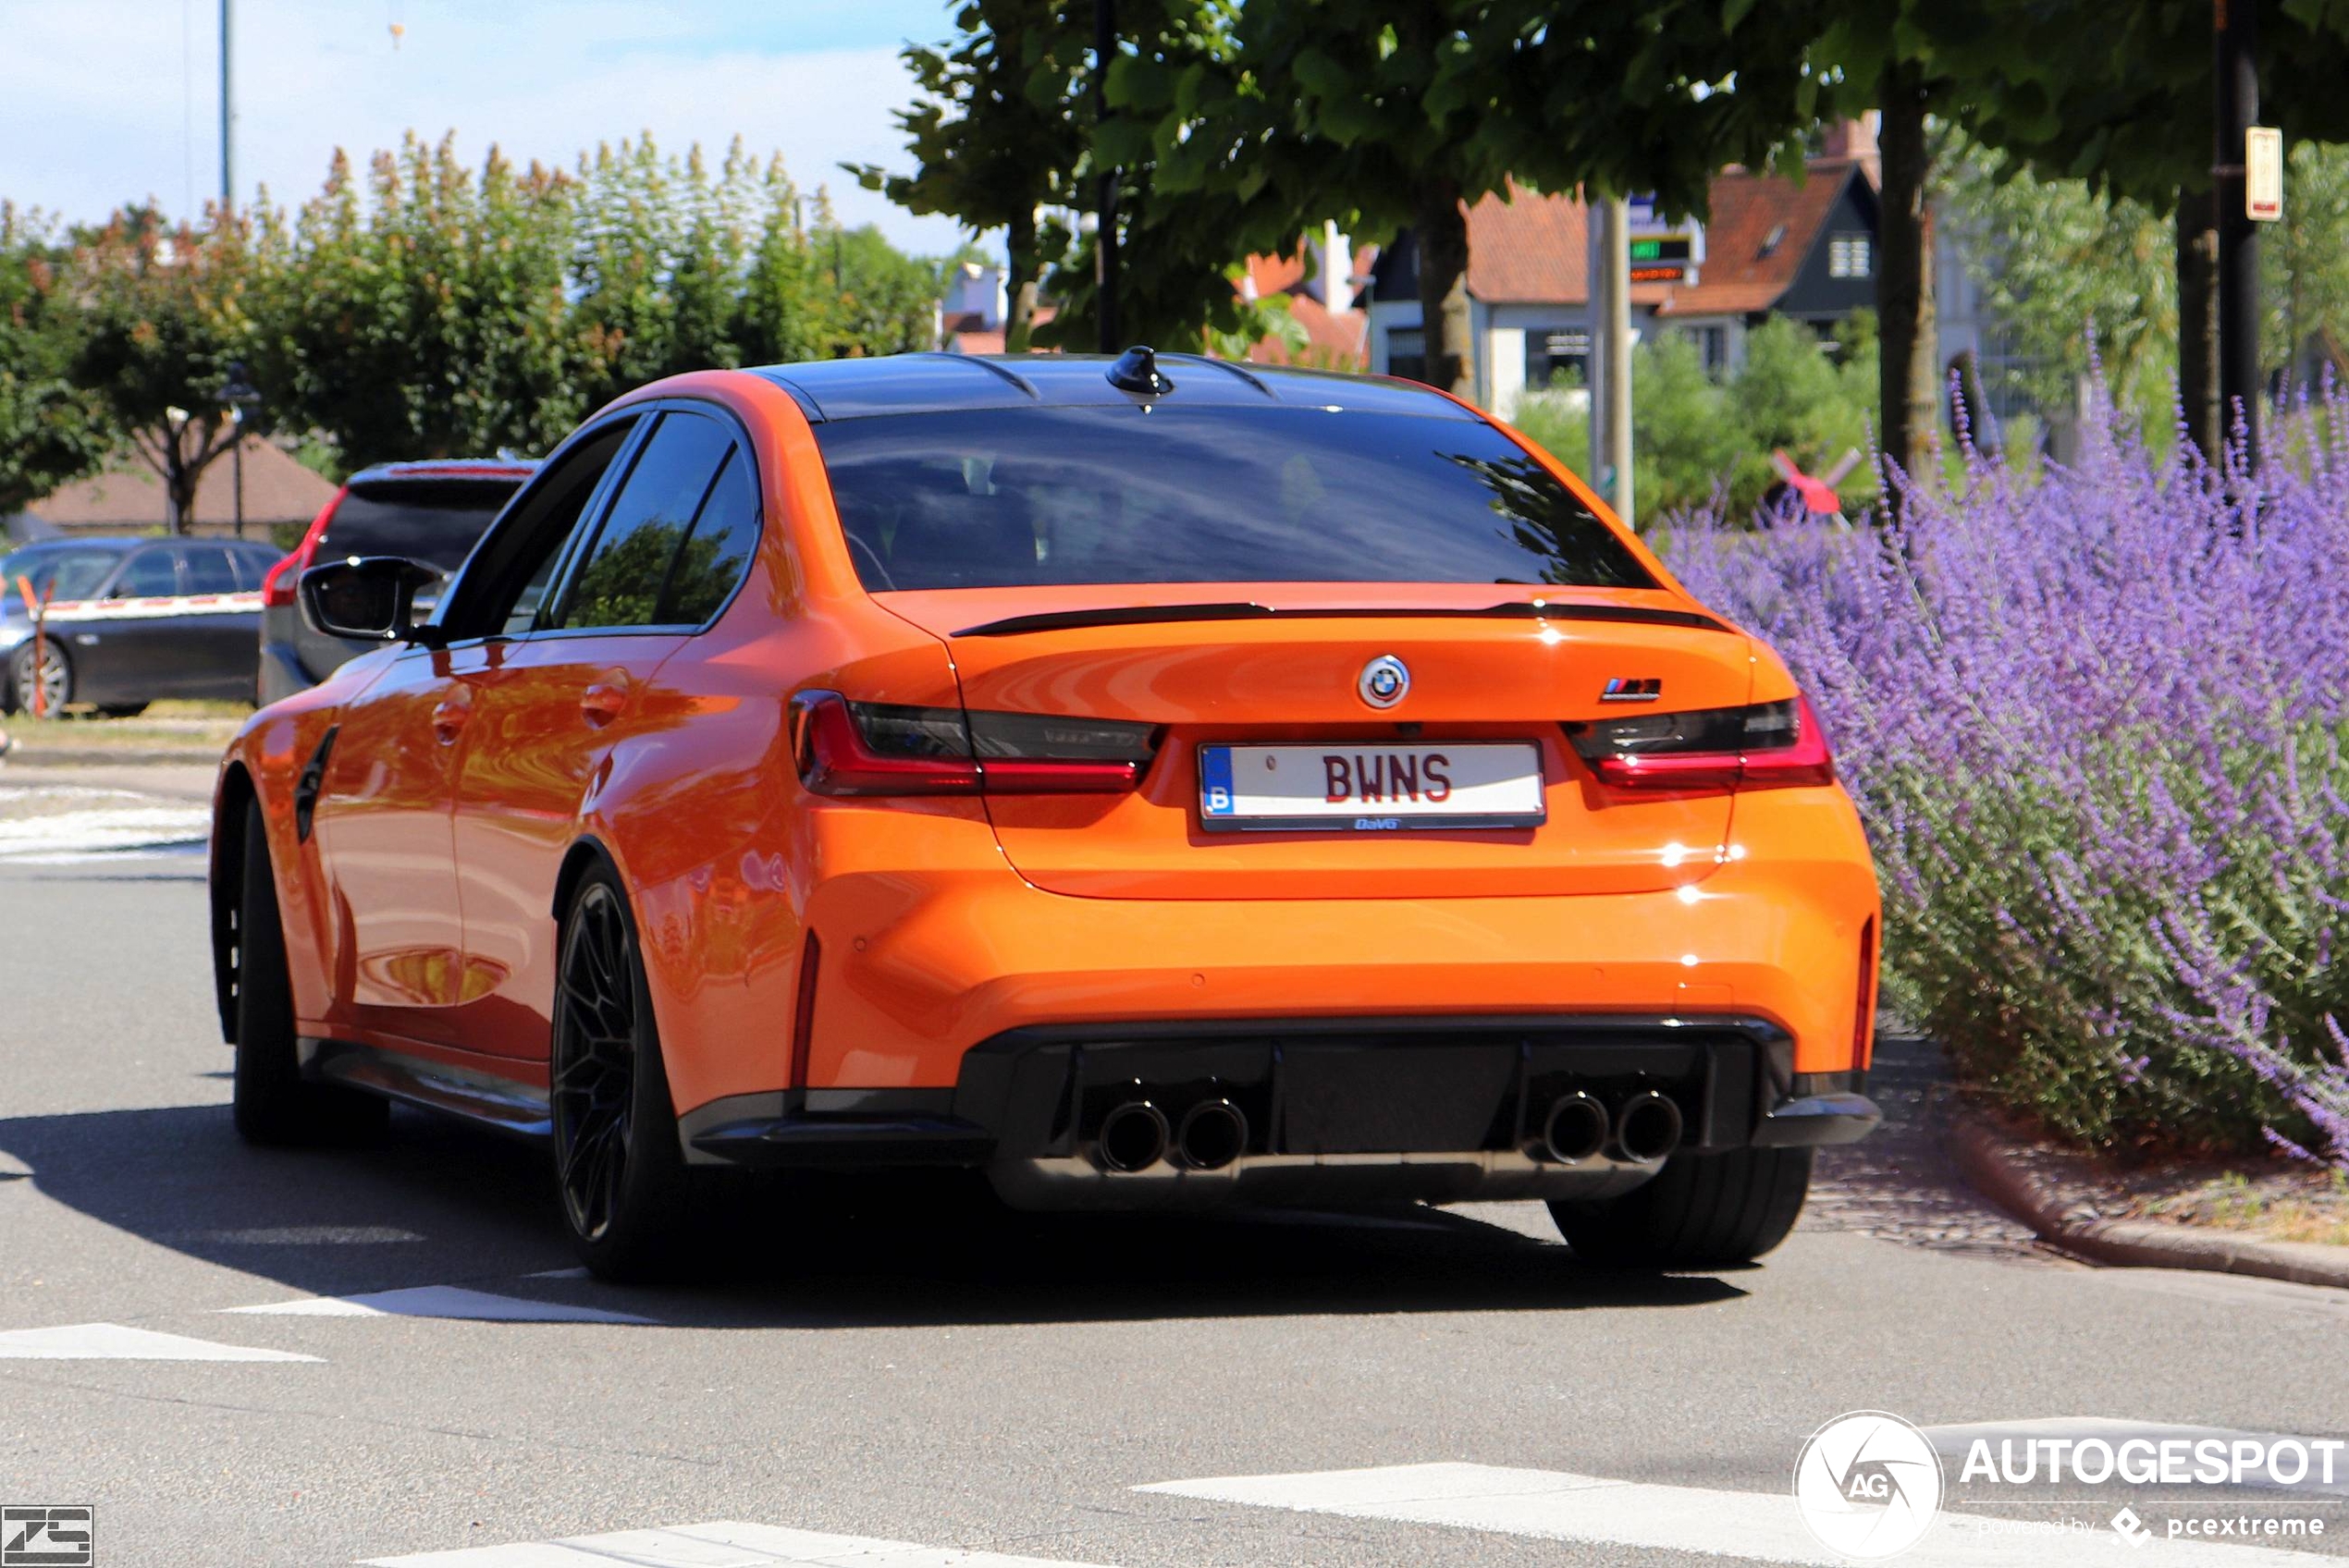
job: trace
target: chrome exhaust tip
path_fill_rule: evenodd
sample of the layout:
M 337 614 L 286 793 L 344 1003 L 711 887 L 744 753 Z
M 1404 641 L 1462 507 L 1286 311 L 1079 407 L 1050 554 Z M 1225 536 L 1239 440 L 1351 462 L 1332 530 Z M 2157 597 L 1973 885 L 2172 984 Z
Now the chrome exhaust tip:
M 1176 1149 L 1185 1166 L 1199 1170 L 1216 1170 L 1231 1165 L 1246 1151 L 1249 1127 L 1245 1114 L 1227 1098 L 1198 1103 L 1184 1114 L 1175 1140 Z
M 1170 1125 L 1162 1111 L 1148 1101 L 1132 1101 L 1116 1106 L 1103 1119 L 1096 1141 L 1096 1157 L 1103 1168 L 1114 1173 L 1134 1173 L 1159 1163 L 1166 1154 L 1170 1138 Z
M 1561 1096 L 1552 1107 L 1543 1122 L 1537 1153 L 1558 1164 L 1575 1164 L 1598 1155 L 1605 1146 L 1612 1125 L 1604 1105 L 1588 1093 L 1576 1091 Z
M 1678 1147 L 1683 1133 L 1683 1118 L 1676 1102 L 1660 1093 L 1646 1091 L 1629 1097 L 1618 1109 L 1615 1124 L 1616 1147 L 1627 1159 L 1641 1163 L 1652 1163 L 1663 1160 Z

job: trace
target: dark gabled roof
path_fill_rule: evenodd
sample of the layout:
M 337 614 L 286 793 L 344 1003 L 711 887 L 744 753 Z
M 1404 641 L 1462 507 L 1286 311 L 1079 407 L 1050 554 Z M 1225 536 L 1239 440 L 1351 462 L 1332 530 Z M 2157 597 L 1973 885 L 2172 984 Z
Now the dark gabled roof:
M 1174 384 L 1172 391 L 1146 398 L 1119 390 L 1107 381 L 1109 357 L 1083 355 L 976 356 L 948 353 L 917 353 L 758 368 L 751 373 L 773 381 L 792 395 L 811 421 L 823 422 L 887 414 L 1039 406 L 1127 406 L 1145 401 L 1174 406 L 1262 406 L 1266 403 L 1364 411 L 1390 411 L 1463 420 L 1478 417 L 1429 389 L 1398 380 L 1234 362 L 1187 354 L 1158 354 L 1158 367 Z

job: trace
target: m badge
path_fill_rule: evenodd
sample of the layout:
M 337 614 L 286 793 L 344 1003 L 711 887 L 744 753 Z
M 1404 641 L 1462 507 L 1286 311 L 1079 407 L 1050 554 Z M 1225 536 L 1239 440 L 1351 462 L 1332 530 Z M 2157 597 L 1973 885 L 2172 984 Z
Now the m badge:
M 1606 681 L 1600 697 L 1603 703 L 1652 703 L 1660 700 L 1662 680 L 1656 678 L 1613 678 Z
M 93 1508 L 89 1505 L 0 1505 L 0 1568 L 91 1568 L 93 1563 Z

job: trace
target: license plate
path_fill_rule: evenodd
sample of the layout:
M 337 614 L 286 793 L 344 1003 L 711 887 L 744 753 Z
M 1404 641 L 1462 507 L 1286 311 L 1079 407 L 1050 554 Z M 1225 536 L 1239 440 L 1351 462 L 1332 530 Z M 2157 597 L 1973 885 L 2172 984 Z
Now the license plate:
M 1358 832 L 1536 827 L 1546 819 L 1540 751 L 1532 741 L 1412 746 L 1345 742 L 1323 745 L 1205 745 L 1199 750 L 1201 826 L 1211 831 L 1327 831 Z

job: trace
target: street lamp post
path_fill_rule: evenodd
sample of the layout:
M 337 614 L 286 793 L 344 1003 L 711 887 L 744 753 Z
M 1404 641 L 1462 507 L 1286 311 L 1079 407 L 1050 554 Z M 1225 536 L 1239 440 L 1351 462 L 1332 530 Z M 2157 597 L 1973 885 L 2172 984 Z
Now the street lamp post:
M 219 399 L 228 410 L 232 427 L 232 477 L 234 533 L 240 540 L 246 535 L 242 487 L 242 438 L 247 409 L 257 406 L 262 400 L 260 392 L 250 383 L 243 362 L 236 362 L 229 366 L 228 378 L 219 392 Z
M 1096 171 L 1097 228 L 1096 238 L 1098 348 L 1101 353 L 1115 354 L 1124 350 L 1118 308 L 1119 280 L 1117 169 L 1103 165 Z M 1101 130 L 1109 114 L 1105 81 L 1117 47 L 1114 0 L 1095 0 L 1095 67 L 1092 92 L 1095 116 L 1095 159 L 1101 159 Z
M 2257 227 L 2247 209 L 2246 134 L 2258 116 L 2256 0 L 2214 0 L 2214 63 L 2217 116 L 2213 174 L 2218 226 L 2219 384 L 2222 445 L 2230 415 L 2242 421 L 2245 469 L 2257 467 L 2259 446 L 2259 320 Z

